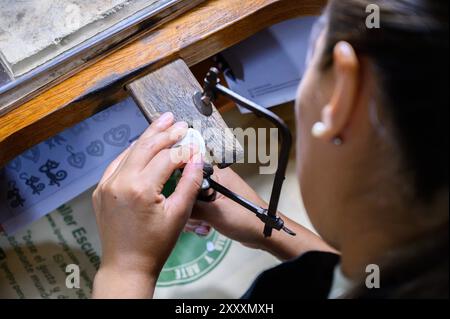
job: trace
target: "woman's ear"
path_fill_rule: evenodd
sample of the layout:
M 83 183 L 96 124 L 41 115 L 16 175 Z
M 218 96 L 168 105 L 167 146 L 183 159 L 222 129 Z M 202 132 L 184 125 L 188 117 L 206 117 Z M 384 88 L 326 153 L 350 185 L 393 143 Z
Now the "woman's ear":
M 312 134 L 316 137 L 328 141 L 338 141 L 342 142 L 341 136 L 350 119 L 351 115 L 356 104 L 359 72 L 360 66 L 355 52 L 352 46 L 346 42 L 338 42 L 334 49 L 333 60 L 335 80 L 335 85 L 333 89 L 331 99 L 328 105 L 322 110 L 321 121 L 316 123 L 312 129 Z

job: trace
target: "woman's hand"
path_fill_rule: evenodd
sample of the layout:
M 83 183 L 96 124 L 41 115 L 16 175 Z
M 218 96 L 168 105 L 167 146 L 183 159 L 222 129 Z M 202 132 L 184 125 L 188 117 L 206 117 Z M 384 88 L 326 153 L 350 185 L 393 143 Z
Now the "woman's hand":
M 217 193 L 216 201 L 212 202 L 206 202 L 198 201 L 194 207 L 193 214 L 186 227 L 185 230 L 194 232 L 200 235 L 206 235 L 210 225 L 221 233 L 234 240 L 239 242 L 248 247 L 253 248 L 261 248 L 261 239 L 264 226 L 252 213 L 221 194 Z M 266 204 L 247 183 L 243 180 L 230 168 L 220 169 L 216 168 L 213 177 L 214 180 L 228 188 L 237 192 L 241 195 L 258 205 L 265 206 Z
M 172 113 L 166 113 L 153 123 L 135 143 L 109 166 L 93 195 L 93 203 L 102 244 L 102 264 L 95 279 L 93 297 L 151 297 L 159 274 L 189 217 L 203 179 L 201 156 L 193 147 L 169 149 L 185 135 L 188 127 L 183 121 L 172 126 L 174 120 Z M 161 193 L 165 184 L 175 170 L 184 166 L 184 171 L 175 191 L 170 197 L 165 198 Z
M 296 257 L 305 252 L 313 250 L 326 251 L 334 251 L 319 237 L 307 229 L 284 216 L 279 214 L 285 222 L 286 226 L 296 232 L 297 236 L 293 237 L 283 232 L 273 231 L 273 235 L 269 238 L 265 238 L 263 234 L 264 224 L 252 213 L 229 199 L 218 193 L 215 202 L 204 202 L 198 201 L 194 207 L 192 217 L 186 226 L 185 230 L 194 232 L 201 236 L 207 234 L 211 226 L 224 235 L 243 244 L 248 247 L 265 250 L 281 259 L 286 260 Z M 262 207 L 268 207 L 267 203 L 262 200 L 251 187 L 234 172 L 229 168 L 220 170 L 215 168 L 214 180 L 256 204 Z

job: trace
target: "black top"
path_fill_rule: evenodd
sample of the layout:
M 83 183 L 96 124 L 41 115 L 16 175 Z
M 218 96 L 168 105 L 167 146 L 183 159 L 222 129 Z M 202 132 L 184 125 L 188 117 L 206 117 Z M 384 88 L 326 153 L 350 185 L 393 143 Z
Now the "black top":
M 354 289 L 344 297 L 350 298 L 367 299 L 402 299 L 407 298 L 436 299 L 449 298 L 449 248 L 448 227 L 442 231 L 435 231 L 433 235 L 421 240 L 414 241 L 411 245 L 392 255 L 392 259 L 386 259 L 384 263 L 380 263 L 381 267 L 381 287 L 377 289 L 370 289 L 365 286 L 365 281 L 358 283 Z M 298 258 L 280 265 L 262 273 L 244 295 L 242 299 L 278 299 L 282 300 L 297 299 L 327 299 L 332 285 L 335 267 L 340 261 L 339 255 L 330 253 L 313 251 L 306 253 Z
M 266 271 L 261 274 L 242 298 L 245 299 L 264 299 L 273 298 L 285 300 L 294 299 L 327 299 L 332 285 L 334 269 L 339 262 L 340 258 L 336 254 L 320 252 L 308 252 L 296 259 L 283 263 L 276 267 Z M 295 289 L 300 286 L 302 289 Z

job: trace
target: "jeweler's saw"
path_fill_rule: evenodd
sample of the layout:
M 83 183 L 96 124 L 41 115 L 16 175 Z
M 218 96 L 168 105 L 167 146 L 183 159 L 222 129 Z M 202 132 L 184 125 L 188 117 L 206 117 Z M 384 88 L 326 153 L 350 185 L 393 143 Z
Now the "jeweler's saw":
M 152 121 L 165 112 L 171 111 L 178 120 L 187 121 L 196 131 L 191 130 L 191 140 L 202 145 L 206 141 L 207 156 L 204 168 L 204 178 L 201 192 L 199 199 L 205 201 L 214 201 L 218 192 L 255 214 L 264 224 L 264 236 L 268 237 L 272 236 L 272 230 L 283 231 L 290 235 L 295 236 L 294 232 L 287 227 L 282 219 L 276 215 L 292 143 L 292 137 L 288 128 L 281 118 L 272 112 L 240 96 L 221 85 L 218 76 L 219 70 L 212 67 L 205 78 L 203 89 L 196 80 L 185 63 L 181 59 L 176 61 L 134 82 L 127 86 L 135 100 L 149 121 Z M 222 168 L 243 159 L 243 149 L 223 120 L 213 104 L 219 94 L 227 97 L 272 122 L 281 132 L 279 163 L 275 177 L 270 203 L 267 208 L 259 206 L 213 180 L 214 169 L 212 163 Z M 194 138 L 201 133 L 201 137 Z

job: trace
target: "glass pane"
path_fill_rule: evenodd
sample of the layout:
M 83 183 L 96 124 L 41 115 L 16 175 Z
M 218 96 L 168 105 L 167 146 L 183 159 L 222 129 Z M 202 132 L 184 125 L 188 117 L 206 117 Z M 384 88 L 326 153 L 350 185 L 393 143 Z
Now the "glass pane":
M 23 1 L 11 0 L 1 0 L 0 5 L 0 50 L 4 63 L 15 77 L 23 74 L 61 54 L 141 10 L 158 2 L 164 4 L 167 0 L 75 0 L 71 1 L 61 0 L 27 0 Z
M 141 33 L 158 26 L 206 0 L 41 0 L 0 0 L 0 116 L 44 90 L 49 88 L 60 79 L 85 67 L 88 62 L 103 57 L 116 47 L 128 43 Z

